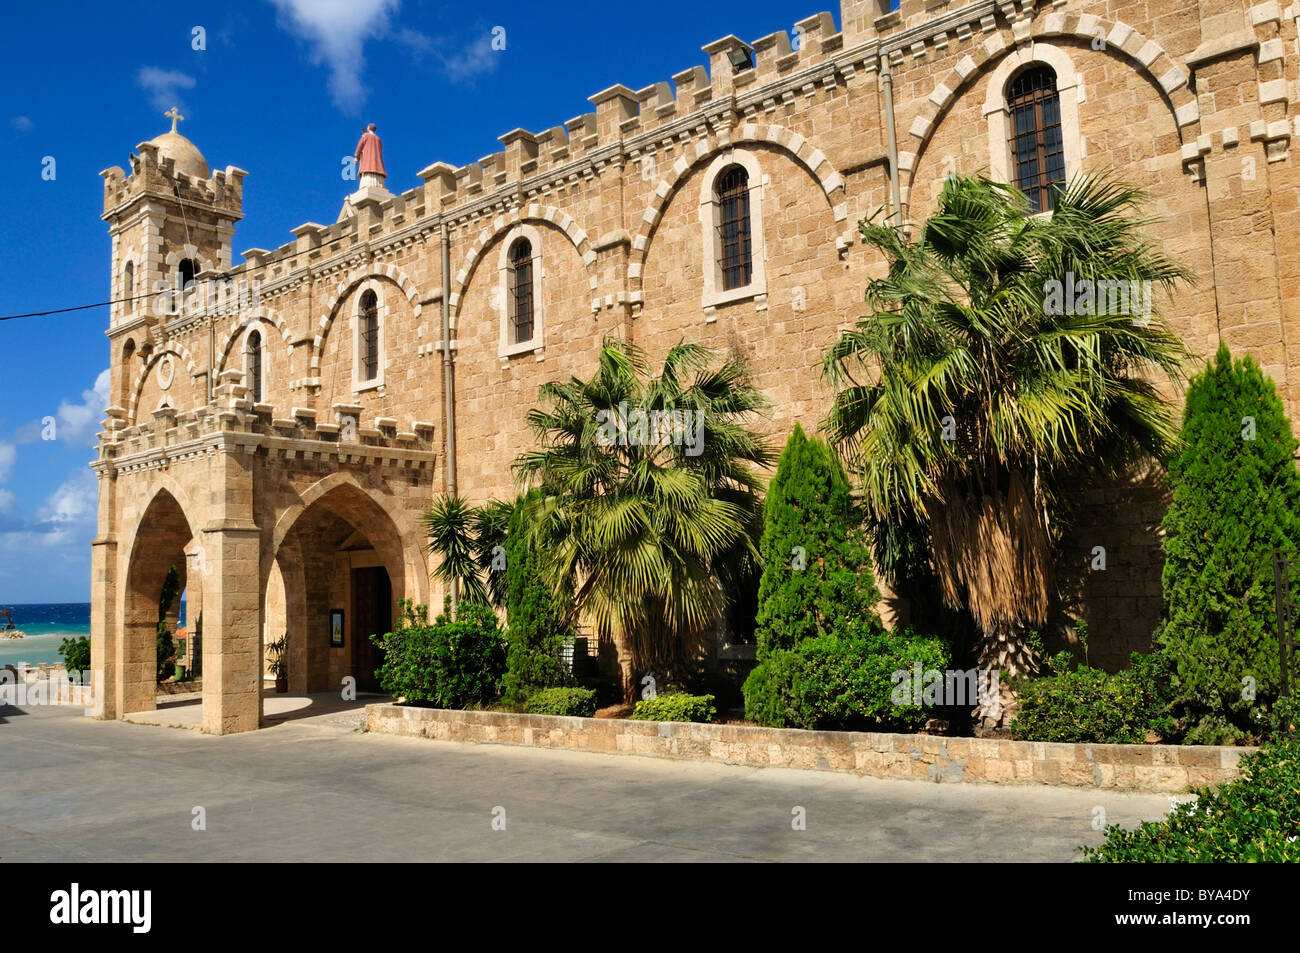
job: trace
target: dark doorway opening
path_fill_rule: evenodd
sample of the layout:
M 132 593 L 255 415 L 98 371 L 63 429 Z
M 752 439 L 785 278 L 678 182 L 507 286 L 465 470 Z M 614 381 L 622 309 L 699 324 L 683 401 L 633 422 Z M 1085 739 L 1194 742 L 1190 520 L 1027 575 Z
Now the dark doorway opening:
M 371 567 L 352 570 L 351 674 L 355 677 L 358 692 L 380 692 L 376 672 L 383 663 L 383 653 L 370 638 L 371 634 L 385 634 L 392 629 L 392 589 L 387 570 L 382 567 Z

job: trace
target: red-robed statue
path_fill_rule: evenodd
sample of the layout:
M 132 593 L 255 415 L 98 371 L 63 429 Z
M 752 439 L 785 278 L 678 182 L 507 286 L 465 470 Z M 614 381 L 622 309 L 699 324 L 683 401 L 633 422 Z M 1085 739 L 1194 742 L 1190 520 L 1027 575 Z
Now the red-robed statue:
M 362 188 L 372 186 L 382 188 L 386 174 L 382 156 L 382 141 L 376 134 L 376 124 L 370 123 L 358 142 L 355 152 Z

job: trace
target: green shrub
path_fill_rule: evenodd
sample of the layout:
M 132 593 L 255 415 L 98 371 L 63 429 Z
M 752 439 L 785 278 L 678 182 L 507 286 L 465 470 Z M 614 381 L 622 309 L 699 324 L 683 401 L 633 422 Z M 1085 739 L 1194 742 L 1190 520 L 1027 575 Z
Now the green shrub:
M 597 709 L 597 696 L 595 691 L 580 688 L 566 687 L 544 689 L 532 695 L 527 701 L 524 709 L 527 713 L 546 715 L 592 717 Z
M 798 652 L 778 649 L 768 652 L 764 660 L 751 671 L 743 686 L 745 719 L 759 725 L 774 727 L 802 726 L 803 721 L 794 685 L 801 658 Z
M 65 668 L 69 673 L 86 671 L 90 670 L 90 662 L 91 654 L 89 637 L 84 636 L 73 638 L 64 638 L 60 643 L 59 652 L 63 659 Z
M 942 640 L 908 631 L 882 631 L 868 635 L 844 636 L 833 634 L 802 641 L 795 650 L 773 652 L 752 671 L 744 686 L 746 718 L 762 725 L 813 730 L 888 727 L 920 727 L 932 712 L 920 700 L 896 698 L 894 689 L 900 684 L 897 672 L 911 672 L 919 662 L 921 669 L 946 671 L 950 662 L 949 650 Z
M 427 623 L 427 608 L 402 600 L 399 623 L 391 633 L 370 637 L 385 653 L 383 664 L 376 674 L 384 691 L 396 697 L 404 696 L 408 702 L 423 702 L 439 708 L 458 709 L 491 703 L 497 697 L 505 667 L 505 646 L 494 611 L 483 605 L 461 604 L 456 622 L 444 613 L 432 624 Z
M 1070 654 L 1062 651 L 1049 661 L 1050 675 L 1018 683 L 1019 708 L 1010 727 L 1013 736 L 1021 740 L 1049 742 L 1108 743 L 1141 744 L 1150 730 L 1159 734 L 1167 730 L 1165 680 L 1159 656 L 1132 653 L 1130 669 L 1113 674 L 1083 665 L 1073 668 Z
M 765 500 L 760 550 L 763 566 L 759 589 L 755 632 L 760 663 L 770 651 L 795 648 L 803 640 L 835 633 L 872 633 L 882 629 L 875 608 L 881 597 L 876 585 L 868 543 L 850 494 L 849 483 L 835 455 L 821 439 L 808 439 L 797 424 L 783 451 Z
M 1292 459 L 1298 446 L 1273 384 L 1249 356 L 1236 362 L 1222 345 L 1214 361 L 1189 385 L 1183 419 L 1182 448 L 1168 464 L 1173 501 L 1164 520 L 1166 561 L 1162 576 L 1166 611 L 1157 639 L 1169 661 L 1174 726 L 1178 739 L 1199 743 L 1240 743 L 1258 737 L 1267 726 L 1268 708 L 1280 689 L 1271 552 L 1300 548 L 1300 476 Z
M 572 680 L 561 659 L 563 641 L 573 635 L 542 576 L 538 554 L 528 535 L 524 505 L 516 505 L 510 519 L 506 539 L 506 575 L 507 637 L 508 642 L 507 669 L 503 685 L 503 703 L 517 709 L 537 690 L 571 684 Z
M 1082 848 L 1088 862 L 1170 863 L 1199 862 L 1300 862 L 1300 734 L 1296 729 L 1300 719 L 1294 703 L 1289 698 L 1277 707 L 1283 713 L 1276 730 L 1257 752 L 1241 759 L 1241 777 L 1220 787 L 1215 793 L 1205 787 L 1196 792 L 1196 801 L 1179 804 L 1164 821 L 1144 822 L 1131 831 L 1118 826 L 1108 826 L 1103 844 L 1096 848 Z
M 632 720 L 668 722 L 712 722 L 717 714 L 714 695 L 694 695 L 674 692 L 661 694 L 654 697 L 638 701 L 631 716 Z

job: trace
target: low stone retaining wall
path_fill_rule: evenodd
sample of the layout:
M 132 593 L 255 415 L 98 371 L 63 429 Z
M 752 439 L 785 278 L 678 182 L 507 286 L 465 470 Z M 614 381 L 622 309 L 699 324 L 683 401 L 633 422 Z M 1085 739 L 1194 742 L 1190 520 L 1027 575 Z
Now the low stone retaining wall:
M 1237 777 L 1240 756 L 1255 749 L 1234 747 L 1046 743 L 885 733 L 821 732 L 748 726 L 650 722 L 473 711 L 453 711 L 378 704 L 365 707 L 368 731 L 461 742 L 505 744 L 716 762 L 753 767 L 780 767 L 841 772 L 873 777 L 924 779 L 942 783 L 1041 784 L 1153 792 L 1179 792 L 1204 785 L 1215 785 Z

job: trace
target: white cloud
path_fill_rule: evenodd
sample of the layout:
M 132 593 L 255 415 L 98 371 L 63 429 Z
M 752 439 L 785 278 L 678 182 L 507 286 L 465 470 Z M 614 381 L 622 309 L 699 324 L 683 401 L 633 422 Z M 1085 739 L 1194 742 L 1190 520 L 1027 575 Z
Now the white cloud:
M 48 498 L 38 515 L 38 520 L 56 530 L 66 525 L 86 522 L 95 518 L 98 504 L 98 482 L 94 473 L 84 468 L 67 480 Z
M 271 0 L 281 14 L 284 27 L 308 44 L 312 62 L 329 69 L 329 90 L 336 106 L 349 115 L 357 115 L 365 101 L 367 91 L 364 81 L 364 46 L 367 40 L 385 35 L 389 26 L 389 16 L 397 10 L 400 0 Z
M 97 377 L 92 389 L 83 391 L 79 403 L 63 398 L 54 416 L 53 438 L 75 445 L 94 445 L 98 431 L 98 427 L 109 404 L 109 395 L 111 380 L 109 369 L 105 369 Z M 48 430 L 46 418 L 27 423 L 17 430 L 15 436 L 18 443 L 29 443 L 44 439 Z
M 30 132 L 34 127 L 34 123 L 28 116 L 19 115 L 11 118 L 10 123 L 12 128 L 19 132 Z
M 441 61 L 443 71 L 452 82 L 463 82 L 483 73 L 491 72 L 499 61 L 498 51 L 492 49 L 492 37 L 488 34 L 483 34 L 475 41 L 462 47 L 459 51 L 449 54 L 440 50 L 437 55 Z
M 176 70 L 164 70 L 158 67 L 147 66 L 140 69 L 137 74 L 137 82 L 150 96 L 150 103 L 161 112 L 167 111 L 174 106 L 184 111 L 188 111 L 181 97 L 181 90 L 193 89 L 197 82 L 193 77 Z
M 11 492 L 0 488 L 0 514 L 4 514 L 10 512 L 13 508 L 15 498 Z
M 11 470 L 16 457 L 16 447 L 12 442 L 0 441 L 0 483 L 6 481 Z
M 58 438 L 74 444 L 94 444 L 98 430 L 98 426 L 109 404 L 110 370 L 105 368 L 97 377 L 92 389 L 83 391 L 81 403 L 70 403 L 66 400 L 61 402 L 56 417 Z

